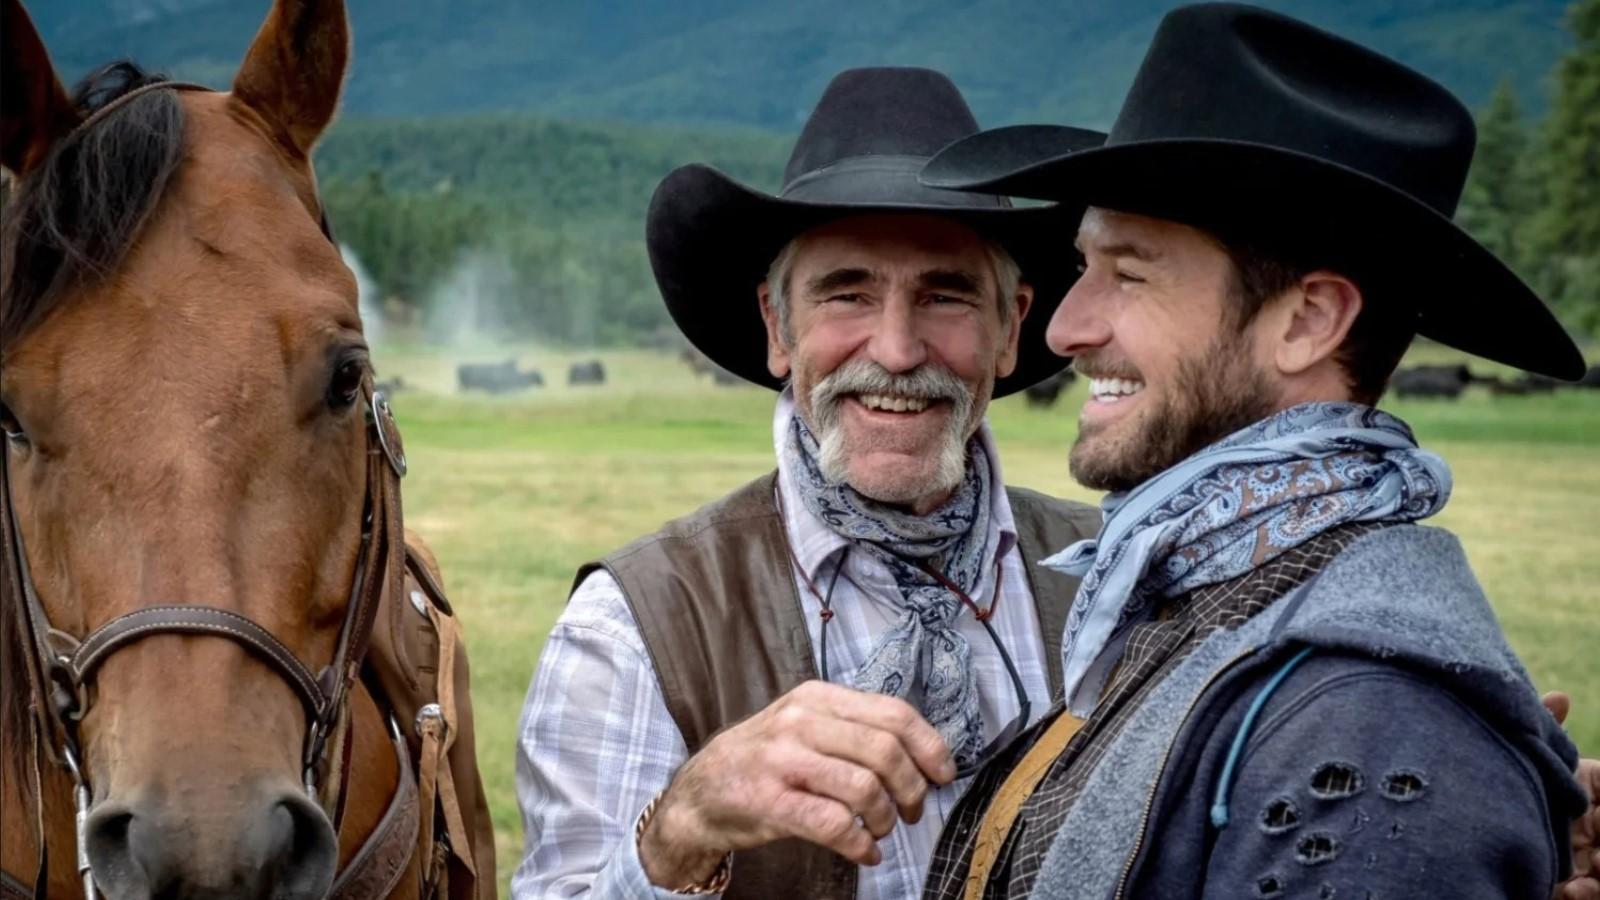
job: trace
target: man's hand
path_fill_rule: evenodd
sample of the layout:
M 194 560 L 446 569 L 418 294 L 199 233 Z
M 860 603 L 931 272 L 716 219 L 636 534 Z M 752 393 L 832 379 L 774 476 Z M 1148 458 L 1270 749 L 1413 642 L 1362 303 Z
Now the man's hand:
M 1573 876 L 1557 888 L 1554 900 L 1600 900 L 1600 759 L 1581 759 L 1576 772 L 1577 779 L 1589 796 L 1591 803 L 1590 808 L 1572 827 Z M 1562 692 L 1552 692 L 1544 696 L 1543 703 L 1559 724 L 1564 723 L 1570 709 L 1570 698 Z
M 957 769 L 941 736 L 909 705 L 901 700 L 813 680 L 797 687 L 754 716 L 716 736 L 680 768 L 640 838 L 639 853 L 646 873 L 654 884 L 670 888 L 706 880 L 726 854 L 794 836 L 827 847 L 860 864 L 873 865 L 882 859 L 876 843 L 900 820 L 918 822 L 929 783 L 946 784 L 954 778 Z

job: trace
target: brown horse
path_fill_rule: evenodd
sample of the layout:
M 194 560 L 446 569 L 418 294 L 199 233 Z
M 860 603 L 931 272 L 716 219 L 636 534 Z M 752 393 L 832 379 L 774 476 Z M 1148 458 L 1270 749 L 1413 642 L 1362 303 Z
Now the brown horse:
M 407 563 L 396 488 L 405 463 L 384 402 L 373 394 L 354 281 L 329 236 L 310 162 L 310 148 L 334 115 L 350 47 L 343 0 L 276 0 L 227 94 L 172 85 L 125 63 L 99 70 L 68 96 L 18 0 L 0 0 L 0 162 L 17 176 L 6 204 L 0 315 L 1 534 L 4 667 L 0 860 L 8 895 L 67 897 L 97 890 L 112 898 L 323 898 L 341 872 L 339 896 L 417 896 L 453 852 L 467 868 L 489 866 L 470 895 L 454 880 L 450 896 L 493 896 L 492 848 L 467 847 L 445 755 L 455 722 L 405 716 L 402 738 L 394 714 L 415 713 L 357 677 L 368 648 L 388 643 L 401 608 L 442 628 L 449 606 L 405 599 L 434 580 Z

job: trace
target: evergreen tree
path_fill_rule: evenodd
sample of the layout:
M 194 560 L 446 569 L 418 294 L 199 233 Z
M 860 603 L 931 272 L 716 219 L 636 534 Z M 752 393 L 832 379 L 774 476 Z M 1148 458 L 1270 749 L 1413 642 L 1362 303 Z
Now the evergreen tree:
M 1554 76 L 1556 95 L 1545 125 L 1544 198 L 1529 235 L 1537 258 L 1537 279 L 1566 321 L 1580 332 L 1600 337 L 1600 0 L 1580 0 L 1569 9 L 1568 24 L 1576 39 L 1574 49 L 1558 63 Z
M 337 239 L 353 249 L 385 298 L 414 307 L 425 307 L 430 291 L 455 263 L 460 255 L 485 239 L 485 220 L 479 205 L 458 200 L 448 190 L 402 191 L 392 190 L 376 168 L 353 182 L 334 178 L 324 181 L 322 192 Z
M 1457 214 L 1457 220 L 1479 240 L 1515 269 L 1523 269 L 1527 220 L 1533 209 L 1533 169 L 1529 157 L 1530 143 L 1522 119 L 1520 107 L 1510 80 L 1501 79 L 1478 123 L 1478 142 L 1470 174 Z

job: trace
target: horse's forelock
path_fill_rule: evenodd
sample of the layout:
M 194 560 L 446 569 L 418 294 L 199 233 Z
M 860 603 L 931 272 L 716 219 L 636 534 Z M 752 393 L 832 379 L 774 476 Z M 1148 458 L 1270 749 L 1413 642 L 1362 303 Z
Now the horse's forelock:
M 119 264 L 162 195 L 183 154 L 184 121 L 180 102 L 170 91 L 158 90 L 136 97 L 89 128 L 60 139 L 43 164 L 12 186 L 5 203 L 4 225 L 0 232 L 0 347 L 13 346 L 67 294 L 69 288 L 108 274 Z M 136 88 L 166 80 L 165 76 L 147 72 L 131 62 L 118 61 L 91 72 L 74 88 L 71 99 L 78 113 L 86 117 Z

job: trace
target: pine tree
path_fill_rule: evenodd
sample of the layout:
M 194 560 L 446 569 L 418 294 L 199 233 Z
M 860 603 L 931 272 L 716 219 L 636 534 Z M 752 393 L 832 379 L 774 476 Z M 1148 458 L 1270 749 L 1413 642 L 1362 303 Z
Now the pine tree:
M 1530 233 L 1531 245 L 1537 256 L 1537 280 L 1567 322 L 1581 332 L 1600 337 L 1600 0 L 1580 0 L 1569 9 L 1568 24 L 1576 39 L 1574 49 L 1558 63 L 1554 76 L 1556 95 L 1545 125 L 1543 201 Z
M 1530 179 L 1533 168 L 1528 157 L 1530 144 L 1514 90 L 1508 77 L 1500 82 L 1478 123 L 1478 142 L 1469 177 L 1457 214 L 1458 221 L 1488 248 L 1514 268 L 1521 270 L 1526 251 L 1525 240 L 1527 221 L 1534 208 Z

